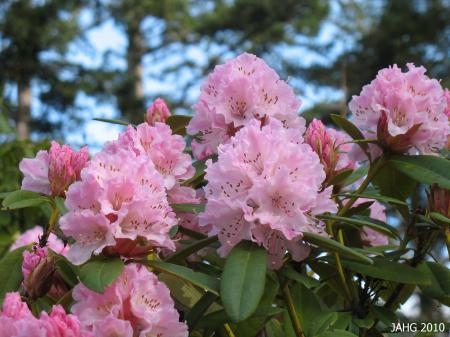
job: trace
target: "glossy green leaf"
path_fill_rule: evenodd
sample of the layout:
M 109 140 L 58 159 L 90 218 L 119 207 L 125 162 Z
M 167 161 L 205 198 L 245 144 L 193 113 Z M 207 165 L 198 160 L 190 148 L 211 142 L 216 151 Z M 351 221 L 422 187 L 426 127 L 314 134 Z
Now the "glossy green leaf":
M 279 321 L 275 319 L 272 319 L 268 321 L 265 326 L 266 336 L 269 337 L 285 337 L 285 336 L 282 325 L 281 325 L 280 321 Z
M 161 272 L 167 273 L 197 286 L 205 289 L 219 296 L 219 291 L 220 285 L 219 280 L 209 275 L 202 273 L 193 271 L 193 270 L 186 267 L 170 263 L 159 261 L 153 260 L 146 261 L 147 265 Z
M 430 283 L 430 277 L 418 268 L 414 268 L 404 263 L 393 262 L 383 259 L 377 258 L 373 259 L 373 263 L 372 265 L 363 264 L 355 261 L 344 260 L 343 265 L 347 268 L 355 272 L 375 278 L 406 284 L 425 284 Z
M 450 161 L 440 157 L 427 155 L 415 156 L 408 156 L 395 156 L 389 159 L 389 163 L 395 167 L 395 168 L 411 178 L 421 183 L 430 185 L 437 184 L 444 188 L 450 189 Z
M 96 118 L 93 118 L 93 120 L 107 123 L 112 124 L 127 126 L 132 124 L 131 123 L 124 121 L 116 119 L 97 118 Z
M 22 208 L 38 206 L 49 200 L 46 197 L 42 196 L 38 193 L 32 191 L 22 190 L 18 190 L 8 194 L 2 203 L 3 208 L 8 209 L 18 209 Z
M 299 283 L 294 283 L 290 289 L 291 294 L 294 304 L 295 310 L 301 325 L 307 337 L 313 337 L 314 333 L 317 328 L 317 318 L 329 312 L 329 310 L 323 306 L 316 294 L 311 290 Z
M 174 261 L 186 258 L 192 254 L 213 243 L 217 241 L 218 240 L 217 236 L 213 236 L 207 238 L 196 241 L 180 249 L 166 258 L 165 261 L 168 262 Z
M 418 268 L 423 272 L 430 276 L 430 284 L 425 284 L 419 285 L 420 288 L 425 295 L 436 299 L 448 306 L 450 305 L 450 269 L 441 264 L 433 262 L 423 262 Z
M 192 117 L 191 116 L 181 115 L 170 115 L 166 121 L 166 125 L 167 124 L 171 127 L 173 134 L 176 134 L 184 136 L 186 135 L 186 127 L 190 121 Z
M 200 319 L 209 308 L 211 305 L 218 297 L 216 294 L 210 292 L 206 292 L 202 297 L 191 309 L 187 314 L 185 318 L 187 324 L 190 329 L 193 329 Z
M 369 264 L 373 263 L 372 259 L 358 252 L 351 248 L 347 247 L 336 241 L 329 238 L 318 235 L 313 233 L 305 232 L 304 235 L 304 240 L 310 243 L 318 246 L 328 251 L 335 252 L 339 253 L 340 255 L 355 259 L 359 261 L 364 262 Z
M 267 252 L 264 248 L 260 247 L 255 244 L 248 241 L 243 241 L 232 249 L 225 263 L 221 281 L 221 296 L 222 302 L 227 313 L 234 322 L 238 322 L 246 319 L 255 311 L 263 295 L 265 286 L 265 278 L 267 262 Z
M 56 255 L 56 269 L 58 273 L 61 277 L 70 287 L 74 287 L 78 282 L 77 275 L 77 267 L 71 264 L 64 256 L 60 255 Z
M 378 194 L 367 193 L 363 193 L 359 194 L 351 192 L 347 192 L 349 193 L 341 193 L 337 195 L 343 196 L 347 198 L 355 197 L 360 198 L 375 200 L 388 203 L 402 205 L 408 205 L 404 201 L 394 198 Z
M 198 160 L 194 162 L 193 165 L 195 169 L 195 173 L 193 177 L 189 179 L 182 182 L 182 185 L 188 185 L 197 180 L 199 180 L 205 175 L 205 171 L 206 167 L 205 160 Z
M 365 226 L 370 228 L 378 232 L 391 237 L 394 238 L 398 237 L 398 233 L 397 233 L 396 229 L 378 220 L 363 216 L 355 216 L 350 218 L 348 217 L 344 217 L 332 215 L 323 215 L 318 217 L 325 220 L 333 220 L 341 223 L 348 224 L 355 226 L 360 229 L 361 229 Z
M 99 293 L 103 293 L 106 287 L 115 281 L 120 274 L 122 273 L 124 266 L 123 262 L 118 258 L 94 258 L 77 268 L 77 273 L 80 280 L 86 287 L 94 291 Z
M 336 329 L 331 331 L 326 331 L 316 337 L 358 337 L 358 336 L 348 331 Z
M 291 280 L 293 280 L 302 284 L 308 288 L 313 288 L 317 287 L 321 284 L 318 280 L 308 276 L 302 274 L 293 269 L 290 265 L 286 265 L 281 271 L 283 275 L 287 278 Z
M 174 211 L 179 212 L 196 213 L 200 213 L 204 211 L 205 207 L 205 205 L 201 204 L 193 204 L 188 203 L 184 204 L 172 204 L 170 205 Z
M 334 123 L 337 125 L 347 133 L 352 139 L 357 140 L 361 140 L 365 139 L 364 135 L 361 132 L 356 126 L 347 119 L 339 115 L 333 114 L 330 115 L 330 116 Z M 359 142 L 357 143 L 363 150 L 363 151 L 367 152 L 368 148 L 368 144 L 364 142 Z
M 4 297 L 6 293 L 16 291 L 18 290 L 23 279 L 22 269 L 23 253 L 29 246 L 24 246 L 10 252 L 3 257 L 0 261 L 0 308 L 3 301 Z

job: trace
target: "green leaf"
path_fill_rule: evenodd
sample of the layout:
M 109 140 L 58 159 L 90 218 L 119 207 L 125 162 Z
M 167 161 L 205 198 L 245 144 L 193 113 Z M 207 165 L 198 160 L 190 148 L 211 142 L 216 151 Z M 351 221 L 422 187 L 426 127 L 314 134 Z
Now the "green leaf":
M 330 116 L 333 122 L 346 132 L 352 139 L 357 140 L 364 140 L 365 138 L 363 134 L 361 132 L 355 125 L 345 118 L 339 115 L 333 114 L 330 115 Z M 364 152 L 367 152 L 368 148 L 368 144 L 364 142 L 358 142 L 357 144 L 362 148 Z
M 407 284 L 425 284 L 430 283 L 430 277 L 418 268 L 414 268 L 404 263 L 394 262 L 379 258 L 375 258 L 372 265 L 363 264 L 355 261 L 343 260 L 343 265 L 350 270 L 365 275 L 375 278 L 385 280 Z
M 390 326 L 390 324 L 397 321 L 397 317 L 395 313 L 395 312 L 390 309 L 380 306 L 379 306 L 374 305 L 370 307 L 370 309 L 374 317 L 378 319 L 385 324 L 385 325 Z
M 23 279 L 22 268 L 23 252 L 30 247 L 24 246 L 10 252 L 3 257 L 0 261 L 0 308 L 6 294 L 6 293 L 16 291 L 18 290 Z
M 346 179 L 350 177 L 352 175 L 353 171 L 352 169 L 348 169 L 346 170 L 342 170 L 344 171 L 340 172 L 335 176 L 327 183 L 329 187 L 330 186 L 333 185 L 338 185 L 346 181 Z
M 352 315 L 351 312 L 338 312 L 336 321 L 332 324 L 332 328 L 335 329 L 345 330 L 350 324 L 352 319 Z
M 374 323 L 374 322 L 373 318 L 369 317 L 364 317 L 366 318 L 353 318 L 352 321 L 357 327 L 362 328 L 371 328 Z
M 17 209 L 29 207 L 38 206 L 49 200 L 38 193 L 32 191 L 22 190 L 18 190 L 13 192 L 9 193 L 3 201 L 2 206 L 6 209 Z
M 68 211 L 66 207 L 65 206 L 65 199 L 61 197 L 55 197 L 55 202 L 56 206 L 58 209 L 61 215 L 63 215 L 67 213 Z
M 375 176 L 372 182 L 379 190 L 382 195 L 395 198 L 401 200 L 405 200 L 411 195 L 414 190 L 415 186 L 415 181 L 403 173 L 396 169 L 389 160 L 378 172 Z
M 332 220 L 348 224 L 355 226 L 359 229 L 361 229 L 365 226 L 370 228 L 385 235 L 387 235 L 393 238 L 397 238 L 399 235 L 395 228 L 388 225 L 381 221 L 373 219 L 369 217 L 361 216 L 355 216 L 351 218 L 344 217 L 332 215 L 323 215 L 317 217 L 325 220 Z
M 394 198 L 377 194 L 364 193 L 360 194 L 349 192 L 347 193 L 341 193 L 336 195 L 347 197 L 346 198 L 356 197 L 359 198 L 371 199 L 392 204 L 405 205 L 407 205 L 407 203 L 401 200 Z
M 443 265 L 438 263 L 432 262 L 423 262 L 418 268 L 428 275 L 430 276 L 430 284 L 425 284 L 419 285 L 420 288 L 425 295 L 438 300 L 448 306 L 450 305 L 450 270 Z
M 314 336 L 315 331 L 313 330 L 317 329 L 315 322 L 317 322 L 317 318 L 329 312 L 321 303 L 319 299 L 315 293 L 311 290 L 299 283 L 295 283 L 291 288 L 291 293 L 294 304 L 295 310 L 301 325 L 306 335 L 306 337 L 310 337 Z
M 435 212 L 431 212 L 430 215 L 430 217 L 434 220 L 439 223 L 444 223 L 442 224 L 450 225 L 450 219 L 443 215 L 439 213 Z
M 122 125 L 126 126 L 131 125 L 131 123 L 124 121 L 116 119 L 97 118 L 93 118 L 93 120 L 103 122 L 109 123 L 111 124 Z
M 164 261 L 169 262 L 179 260 L 187 257 L 205 247 L 217 241 L 218 240 L 217 236 L 213 236 L 200 240 L 196 241 L 168 256 Z
M 206 292 L 202 297 L 192 308 L 187 314 L 185 318 L 185 319 L 190 330 L 193 329 L 200 319 L 208 309 L 211 305 L 218 297 L 217 295 L 210 292 Z
M 220 285 L 219 280 L 209 275 L 202 273 L 194 271 L 186 267 L 170 263 L 159 261 L 154 260 L 150 260 L 145 263 L 156 270 L 169 274 L 186 281 L 194 285 L 198 286 L 211 292 L 219 296 L 219 289 Z
M 302 284 L 306 287 L 309 288 L 314 288 L 319 286 L 321 283 L 317 280 L 311 277 L 302 274 L 293 269 L 291 265 L 286 265 L 281 271 L 283 275 L 287 278 L 291 280 L 293 280 Z
M 330 331 L 326 331 L 316 337 L 356 337 L 358 336 L 348 331 L 337 329 Z
M 318 246 L 328 251 L 335 252 L 339 253 L 340 255 L 349 257 L 369 264 L 373 263 L 372 259 L 336 241 L 329 238 L 318 235 L 313 233 L 305 232 L 304 235 L 304 239 L 310 243 Z
M 201 204 L 193 204 L 187 203 L 185 204 L 170 204 L 170 205 L 174 211 L 178 212 L 197 213 L 195 214 L 203 212 L 205 208 L 205 205 Z
M 417 156 L 408 156 L 394 156 L 389 159 L 389 163 L 395 167 L 395 168 L 411 178 L 421 183 L 430 185 L 437 184 L 443 188 L 450 189 L 450 161 L 436 156 L 425 155 Z
M 200 179 L 205 175 L 205 171 L 206 167 L 205 160 L 198 160 L 194 162 L 193 165 L 195 169 L 195 173 L 193 177 L 189 179 L 182 182 L 182 185 L 185 186 L 190 184 L 198 179 Z
M 115 281 L 118 276 L 122 273 L 124 266 L 123 262 L 118 258 L 94 258 L 77 268 L 77 273 L 80 280 L 86 287 L 94 291 L 99 293 L 103 293 L 106 287 Z
M 58 273 L 62 278 L 69 286 L 73 288 L 78 282 L 77 275 L 77 267 L 71 264 L 64 256 L 60 255 L 56 255 L 56 269 Z
M 166 121 L 166 125 L 167 124 L 171 127 L 173 134 L 176 134 L 184 136 L 186 135 L 186 127 L 189 123 L 192 117 L 191 116 L 181 115 L 170 115 Z
M 227 313 L 234 322 L 238 322 L 246 319 L 255 311 L 264 293 L 265 281 L 265 276 L 267 264 L 267 253 L 265 249 L 245 240 L 233 248 L 226 261 L 222 275 L 221 286 L 221 296 L 222 302 Z
M 274 319 L 272 319 L 268 321 L 265 326 L 266 336 L 269 337 L 285 337 L 285 335 L 281 324 L 278 320 Z

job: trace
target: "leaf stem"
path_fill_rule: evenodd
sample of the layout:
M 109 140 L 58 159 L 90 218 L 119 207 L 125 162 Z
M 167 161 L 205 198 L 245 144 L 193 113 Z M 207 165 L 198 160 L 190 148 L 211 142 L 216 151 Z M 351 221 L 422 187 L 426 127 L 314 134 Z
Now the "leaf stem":
M 297 337 L 305 337 L 299 318 L 296 312 L 295 307 L 292 296 L 289 289 L 288 282 L 286 282 L 282 289 L 283 295 L 286 301 L 288 309 L 288 312 L 290 317 Z
M 52 232 L 58 220 L 60 212 L 59 211 L 58 207 L 54 204 L 53 203 L 52 210 L 52 211 L 48 226 L 47 226 L 46 230 L 40 238 L 39 243 L 40 247 L 42 247 L 46 246 L 50 233 Z
M 229 324 L 227 322 L 226 324 L 225 322 L 224 327 L 229 337 L 236 337 Z

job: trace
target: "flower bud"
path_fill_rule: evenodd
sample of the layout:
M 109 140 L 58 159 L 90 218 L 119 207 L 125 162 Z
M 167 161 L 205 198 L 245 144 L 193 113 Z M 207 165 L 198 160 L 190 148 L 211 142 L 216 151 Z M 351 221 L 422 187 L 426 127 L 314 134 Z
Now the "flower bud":
M 26 290 L 28 294 L 31 299 L 35 299 L 43 296 L 49 292 L 52 287 L 53 283 L 53 278 L 56 269 L 55 264 L 54 257 L 48 256 L 41 259 L 34 269 L 24 280 L 24 285 Z
M 413 140 L 420 128 L 421 124 L 416 124 L 409 129 L 406 133 L 393 136 L 389 131 L 388 119 L 387 118 L 386 113 L 382 112 L 377 127 L 377 137 L 382 147 L 393 153 L 403 153 L 407 152 L 410 148 L 414 146 Z
M 146 118 L 146 122 L 151 125 L 153 125 L 157 122 L 161 122 L 164 123 L 171 114 L 168 107 L 166 103 L 163 99 L 159 98 L 157 98 L 153 103 L 147 110 Z
M 328 182 L 339 173 L 346 169 L 353 168 L 354 164 L 349 158 L 346 152 L 350 150 L 351 145 L 344 143 L 349 139 L 346 135 L 340 132 L 330 128 L 326 128 L 324 124 L 319 120 L 314 119 L 307 128 L 305 135 L 305 142 L 309 144 L 318 155 L 326 173 L 326 182 Z
M 87 147 L 84 147 L 78 152 L 73 151 L 69 146 L 65 145 L 62 146 L 53 140 L 49 152 L 49 161 L 48 176 L 50 184 L 51 194 L 54 196 L 64 196 L 65 192 L 69 185 L 75 181 L 80 179 L 81 170 L 87 165 L 88 157 L 88 152 Z

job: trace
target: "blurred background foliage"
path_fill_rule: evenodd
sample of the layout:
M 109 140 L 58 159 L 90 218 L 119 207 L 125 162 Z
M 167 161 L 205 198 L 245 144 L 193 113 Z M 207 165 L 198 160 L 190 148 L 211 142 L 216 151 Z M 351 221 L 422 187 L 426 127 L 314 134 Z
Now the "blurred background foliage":
M 319 118 L 328 123 L 331 112 L 347 116 L 347 104 L 352 94 L 358 93 L 363 85 L 371 81 L 379 69 L 395 63 L 404 67 L 407 62 L 425 66 L 430 76 L 440 79 L 444 87 L 450 87 L 450 0 L 143 0 L 2 0 L 0 7 L 0 193 L 18 189 L 21 179 L 17 164 L 24 157 L 32 157 L 37 150 L 47 147 L 49 138 L 56 138 L 76 146 L 87 144 L 94 150 L 103 142 L 117 134 L 117 127 L 91 122 L 94 117 L 118 118 L 133 122 L 141 122 L 147 106 L 158 96 L 168 101 L 173 113 L 192 114 L 191 106 L 198 97 L 201 81 L 215 65 L 244 51 L 252 52 L 265 59 L 294 89 L 303 102 L 301 112 L 306 119 Z M 46 221 L 47 209 L 27 209 L 23 211 L 0 213 L 0 249 L 17 232 Z M 423 298 L 421 303 L 422 317 L 440 319 L 441 313 Z

